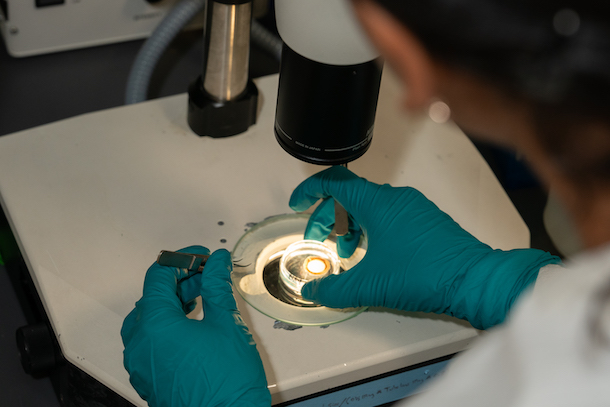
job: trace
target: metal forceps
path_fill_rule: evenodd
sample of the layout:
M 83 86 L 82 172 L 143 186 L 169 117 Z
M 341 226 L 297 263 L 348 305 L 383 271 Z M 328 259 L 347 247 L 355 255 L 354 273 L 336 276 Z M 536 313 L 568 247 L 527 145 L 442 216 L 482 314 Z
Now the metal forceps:
M 209 255 L 194 254 L 162 250 L 157 257 L 157 262 L 159 265 L 166 266 L 175 267 L 192 271 L 201 272 L 203 269 L 209 257 Z

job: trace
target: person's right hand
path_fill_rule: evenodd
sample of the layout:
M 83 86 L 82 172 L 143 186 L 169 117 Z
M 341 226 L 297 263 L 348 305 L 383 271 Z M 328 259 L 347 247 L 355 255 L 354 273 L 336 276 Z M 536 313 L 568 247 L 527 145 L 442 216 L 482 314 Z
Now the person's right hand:
M 475 327 L 485 329 L 502 322 L 518 295 L 535 280 L 541 267 L 547 264 L 560 263 L 560 259 L 545 252 L 533 249 L 521 249 L 508 251 L 494 250 L 482 243 L 466 231 L 418 191 L 408 187 L 399 188 L 371 183 L 342 167 L 332 167 L 305 180 L 292 194 L 290 205 L 295 211 L 304 211 L 320 199 L 326 199 L 311 216 L 305 235 L 306 239 L 324 240 L 332 228 L 334 217 L 331 198 L 335 199 L 345 207 L 354 223 L 351 228 L 351 235 L 339 241 L 339 253 L 346 257 L 356 247 L 359 228 L 367 238 L 368 248 L 363 260 L 347 272 L 312 281 L 303 287 L 302 293 L 305 298 L 326 306 L 340 308 L 366 306 L 381 306 L 401 310 L 443 313 L 468 320 Z

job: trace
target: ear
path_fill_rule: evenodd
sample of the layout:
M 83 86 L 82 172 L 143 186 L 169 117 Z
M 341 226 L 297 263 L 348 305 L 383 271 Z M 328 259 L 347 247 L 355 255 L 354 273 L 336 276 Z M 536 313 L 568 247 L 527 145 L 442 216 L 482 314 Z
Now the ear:
M 353 2 L 358 17 L 371 39 L 382 55 L 400 77 L 404 84 L 407 92 L 404 104 L 409 109 L 423 109 L 428 107 L 435 94 L 435 63 L 418 39 L 399 21 L 383 8 L 370 0 L 358 0 Z

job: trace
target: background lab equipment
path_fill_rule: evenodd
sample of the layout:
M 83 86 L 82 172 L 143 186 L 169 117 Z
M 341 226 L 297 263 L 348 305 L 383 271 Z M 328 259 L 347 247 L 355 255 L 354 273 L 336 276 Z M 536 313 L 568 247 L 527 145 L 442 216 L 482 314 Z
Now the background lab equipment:
M 127 0 L 104 2 L 61 0 L 34 0 L 30 1 L 2 0 L 0 4 L 2 12 L 0 18 L 0 29 L 8 51 L 12 56 L 22 57 L 40 54 L 147 37 L 178 0 L 136 1 Z M 201 26 L 201 19 L 193 24 Z
M 295 185 L 321 168 L 292 158 L 274 141 L 277 75 L 254 80 L 258 90 L 256 123 L 240 136 L 223 138 L 198 137 L 189 128 L 186 117 L 187 98 L 184 94 L 81 116 L 0 138 L 0 194 L 2 204 L 49 319 L 53 334 L 67 364 L 115 392 L 126 404 L 145 405 L 131 387 L 122 365 L 122 345 L 118 333 L 123 319 L 139 297 L 145 271 L 160 250 L 176 248 L 199 242 L 213 249 L 234 247 L 244 232 L 267 217 L 288 212 L 287 200 Z M 467 347 L 478 334 L 464 322 L 442 316 L 371 310 L 336 325 L 288 330 L 238 298 L 239 306 L 259 345 L 275 404 L 292 402 L 320 404 L 358 398 L 373 391 L 383 403 L 408 395 L 413 385 L 433 376 L 442 368 L 445 358 Z M 398 83 L 388 71 L 381 82 L 375 126 L 376 137 L 368 152 L 350 165 L 357 173 L 374 181 L 417 187 L 480 240 L 503 250 L 528 245 L 528 230 L 485 162 L 467 138 L 452 124 L 437 125 L 426 117 L 406 116 L 397 107 Z
M 112 43 L 148 37 L 168 13 L 181 0 L 118 0 L 103 2 L 75 0 L 34 0 L 30 1 L 8 0 L 0 0 L 0 30 L 9 54 L 15 57 L 22 57 Z M 253 4 L 254 15 L 259 17 L 265 14 L 269 6 L 269 0 L 256 0 Z M 198 16 L 188 27 L 193 29 L 202 27 L 202 16 Z

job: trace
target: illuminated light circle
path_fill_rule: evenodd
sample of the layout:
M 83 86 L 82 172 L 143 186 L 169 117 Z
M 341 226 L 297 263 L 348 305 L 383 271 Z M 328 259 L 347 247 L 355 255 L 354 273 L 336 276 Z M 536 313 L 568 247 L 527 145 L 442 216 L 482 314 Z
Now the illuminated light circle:
M 451 111 L 448 105 L 441 101 L 434 101 L 429 107 L 428 112 L 430 119 L 436 123 L 442 124 L 448 122 L 451 116 Z
M 316 275 L 325 273 L 329 270 L 330 266 L 329 261 L 325 259 L 318 257 L 309 257 L 305 262 L 305 267 L 309 273 Z

